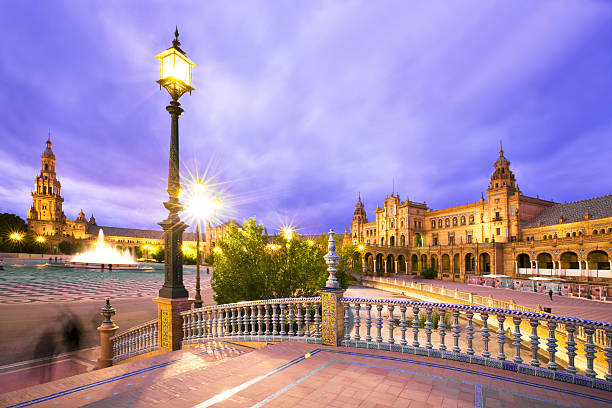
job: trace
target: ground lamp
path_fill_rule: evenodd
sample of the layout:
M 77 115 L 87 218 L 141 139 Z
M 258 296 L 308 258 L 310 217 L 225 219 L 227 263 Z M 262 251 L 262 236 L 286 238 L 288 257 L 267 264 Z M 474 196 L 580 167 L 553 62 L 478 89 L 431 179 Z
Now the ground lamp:
M 195 65 L 180 47 L 177 28 L 171 47 L 156 56 L 160 63 L 160 78 L 157 83 L 165 88 L 173 99 L 166 108 L 171 116 L 171 126 L 169 160 L 168 186 L 167 191 L 170 198 L 163 204 L 169 212 L 168 218 L 158 224 L 164 229 L 165 263 L 164 283 L 159 292 L 159 297 L 154 300 L 158 303 L 159 337 L 159 346 L 162 351 L 178 350 L 183 333 L 180 312 L 190 308 L 187 291 L 183 284 L 182 247 L 182 235 L 187 226 L 180 218 L 178 214 L 183 208 L 179 200 L 180 187 L 179 172 L 179 133 L 178 120 L 183 111 L 178 100 L 184 93 L 192 91 L 192 69 Z
M 190 197 L 189 201 L 187 204 L 187 209 L 196 221 L 196 237 L 197 241 L 196 252 L 196 290 L 194 307 L 198 308 L 202 307 L 202 302 L 200 290 L 200 225 L 201 221 L 214 217 L 222 204 L 219 198 L 210 196 L 208 193 L 205 185 L 200 179 L 191 186 L 193 194 Z

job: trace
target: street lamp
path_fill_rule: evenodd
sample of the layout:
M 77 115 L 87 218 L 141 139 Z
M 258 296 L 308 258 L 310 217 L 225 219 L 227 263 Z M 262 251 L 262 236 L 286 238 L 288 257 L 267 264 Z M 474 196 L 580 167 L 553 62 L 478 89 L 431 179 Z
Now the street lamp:
M 192 91 L 192 68 L 196 65 L 187 58 L 185 53 L 180 47 L 178 28 L 171 47 L 156 56 L 160 61 L 160 78 L 157 82 L 166 89 L 173 99 L 165 109 L 171 114 L 171 132 L 169 162 L 168 185 L 167 191 L 169 195 L 169 200 L 163 204 L 169 212 L 168 218 L 158 224 L 164 229 L 165 253 L 165 281 L 159 292 L 159 297 L 173 299 L 188 298 L 188 293 L 183 284 L 182 254 L 180 250 L 182 246 L 182 235 L 187 226 L 180 218 L 177 213 L 184 208 L 179 201 L 180 182 L 179 177 L 179 133 L 178 120 L 183 111 L 178 100 L 184 93 Z
M 45 242 L 46 241 L 44 237 L 42 236 L 38 236 L 36 239 L 36 240 L 39 244 L 41 249 L 41 257 L 43 257 L 43 249 L 44 249 L 43 245 Z
M 196 290 L 194 306 L 196 308 L 202 307 L 202 301 L 200 289 L 200 224 L 202 220 L 214 217 L 222 205 L 221 200 L 217 197 L 211 198 L 207 193 L 206 186 L 202 180 L 199 180 L 190 187 L 193 193 L 190 197 L 187 204 L 187 210 L 196 221 L 196 237 L 197 241 L 196 246 Z
M 19 233 L 15 232 L 14 231 L 9 237 L 11 240 L 19 242 L 20 241 L 23 239 L 23 235 Z

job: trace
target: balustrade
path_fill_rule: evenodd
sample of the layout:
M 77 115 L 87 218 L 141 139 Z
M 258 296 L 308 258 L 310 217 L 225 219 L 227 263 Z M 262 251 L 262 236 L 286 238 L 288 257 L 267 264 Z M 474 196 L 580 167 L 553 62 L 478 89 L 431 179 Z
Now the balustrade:
M 153 351 L 158 348 L 158 324 L 157 319 L 155 319 L 118 334 L 110 338 L 112 342 L 114 355 L 113 361 L 117 362 L 131 357 Z

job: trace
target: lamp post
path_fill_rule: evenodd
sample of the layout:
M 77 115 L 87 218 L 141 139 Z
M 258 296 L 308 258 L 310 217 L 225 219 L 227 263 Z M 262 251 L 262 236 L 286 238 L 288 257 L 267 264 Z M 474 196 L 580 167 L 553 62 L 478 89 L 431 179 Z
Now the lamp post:
M 178 100 L 184 93 L 193 91 L 191 84 L 193 62 L 187 58 L 185 53 L 180 47 L 178 28 L 175 30 L 175 38 L 172 42 L 172 46 L 156 56 L 160 61 L 160 79 L 158 83 L 166 89 L 173 99 L 166 108 L 171 116 L 171 132 L 169 162 L 168 185 L 167 191 L 169 195 L 169 200 L 163 204 L 169 212 L 168 218 L 158 224 L 164 229 L 165 249 L 165 279 L 163 287 L 159 290 L 159 297 L 174 299 L 188 297 L 188 293 L 184 286 L 183 281 L 182 255 L 181 251 L 182 243 L 182 233 L 188 226 L 179 219 L 178 212 L 184 208 L 179 201 L 180 182 L 179 177 L 179 131 L 178 120 L 183 111 Z
M 159 338 L 159 348 L 164 352 L 180 349 L 180 341 L 183 335 L 182 319 L 180 312 L 190 308 L 188 293 L 183 283 L 182 235 L 187 226 L 180 218 L 178 214 L 183 208 L 179 200 L 180 189 L 179 168 L 179 133 L 178 120 L 183 111 L 178 100 L 184 93 L 192 91 L 191 81 L 192 77 L 192 69 L 195 65 L 180 47 L 178 28 L 176 31 L 172 46 L 156 56 L 160 62 L 160 78 L 157 83 L 165 88 L 173 99 L 166 108 L 171 117 L 171 127 L 169 157 L 168 191 L 169 199 L 163 204 L 169 212 L 168 218 L 158 224 L 164 229 L 165 264 L 164 283 L 159 292 L 159 297 L 154 299 L 158 304 Z
M 203 219 L 211 218 L 215 216 L 217 211 L 221 206 L 221 201 L 215 196 L 212 200 L 206 193 L 206 186 L 202 180 L 199 180 L 192 185 L 191 189 L 193 193 L 190 198 L 187 207 L 187 209 L 196 220 L 196 283 L 194 308 L 198 308 L 202 307 L 202 301 L 200 289 L 200 265 L 201 261 L 200 254 L 200 224 Z
M 46 240 L 45 239 L 43 236 L 38 236 L 36 239 L 36 240 L 39 244 L 41 251 L 41 258 L 45 257 L 44 256 L 43 252 L 44 250 L 44 244 Z

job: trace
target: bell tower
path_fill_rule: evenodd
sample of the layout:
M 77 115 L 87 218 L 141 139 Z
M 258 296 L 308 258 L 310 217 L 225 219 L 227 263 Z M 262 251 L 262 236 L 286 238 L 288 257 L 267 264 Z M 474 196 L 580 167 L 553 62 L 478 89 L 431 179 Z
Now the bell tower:
M 503 191 L 514 192 L 516 188 L 516 182 L 515 177 L 511 170 L 509 169 L 510 163 L 504 156 L 504 152 L 500 140 L 500 147 L 499 156 L 494 164 L 494 171 L 491 177 L 490 184 L 487 192 L 494 191 Z
M 483 234 L 485 241 L 494 242 L 508 242 L 514 233 L 511 227 L 512 222 L 511 216 L 515 215 L 515 211 L 518 207 L 516 201 L 518 190 L 515 177 L 510 168 L 510 161 L 505 157 L 501 141 L 500 146 L 499 156 L 493 164 L 494 168 L 487 191 L 487 200 L 484 204 L 485 213 L 484 218 L 486 226 Z
M 367 222 L 366 214 L 363 203 L 361 202 L 360 193 L 358 199 L 351 224 L 351 239 L 354 244 L 363 243 L 364 230 L 364 226 Z
M 51 147 L 50 131 L 49 136 L 46 142 L 46 147 L 41 156 L 42 162 L 41 170 L 39 174 L 35 179 L 35 189 L 31 194 L 33 198 L 33 202 L 28 215 L 28 224 L 31 231 L 39 235 L 53 235 L 62 233 L 63 216 L 62 205 L 64 200 L 61 196 L 61 183 L 56 179 L 55 164 L 56 159 Z

